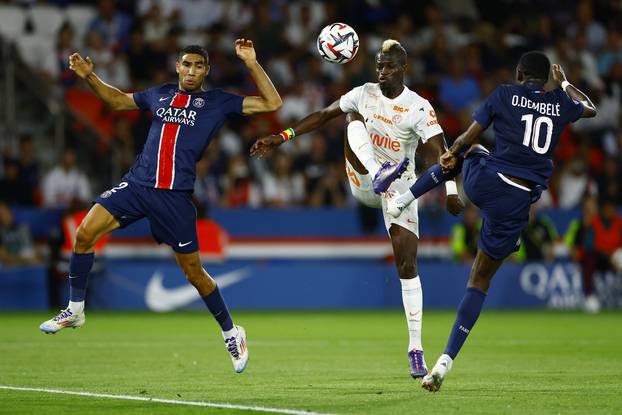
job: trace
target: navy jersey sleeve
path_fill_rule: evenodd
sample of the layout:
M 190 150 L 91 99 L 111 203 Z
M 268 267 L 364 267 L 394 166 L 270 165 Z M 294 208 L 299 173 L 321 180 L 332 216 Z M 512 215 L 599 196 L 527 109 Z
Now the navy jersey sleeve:
M 496 112 L 496 109 L 500 108 L 501 102 L 500 98 L 502 90 L 502 86 L 499 86 L 489 95 L 479 108 L 474 111 L 472 115 L 473 119 L 485 130 L 492 122 Z
M 145 110 L 151 110 L 151 103 L 153 102 L 153 98 L 154 92 L 160 88 L 159 86 L 157 87 L 153 87 L 146 90 L 133 93 L 133 98 L 136 104 L 140 109 Z
M 584 105 L 580 102 L 574 100 L 567 95 L 566 92 L 560 90 L 562 97 L 563 106 L 562 109 L 564 115 L 568 122 L 575 122 L 580 118 L 583 113 L 584 109 Z
M 227 117 L 231 117 L 243 115 L 242 108 L 244 97 L 236 94 L 229 93 L 224 91 L 220 91 L 219 102 L 220 100 L 220 107 L 223 114 Z

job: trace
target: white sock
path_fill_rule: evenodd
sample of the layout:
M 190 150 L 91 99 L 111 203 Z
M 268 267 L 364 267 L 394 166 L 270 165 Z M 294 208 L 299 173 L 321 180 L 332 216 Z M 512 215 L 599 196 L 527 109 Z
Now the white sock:
M 418 350 L 423 350 L 421 337 L 422 329 L 422 290 L 419 276 L 411 279 L 400 279 L 402 290 L 402 296 L 404 308 L 406 316 L 409 333 L 409 342 L 408 351 L 415 349 Z
M 360 161 L 368 171 L 372 178 L 376 175 L 381 166 L 376 160 L 373 145 L 363 122 L 359 120 L 356 120 L 349 123 L 347 127 L 347 136 L 350 147 Z
M 402 203 L 406 206 L 407 206 L 415 200 L 414 196 L 410 190 L 407 191 L 396 198 L 396 202 L 401 204 Z
M 84 310 L 84 306 L 85 302 L 83 301 L 76 302 L 70 301 L 68 307 L 73 313 L 82 313 Z
M 227 339 L 238 335 L 238 330 L 236 326 L 234 324 L 233 328 L 227 331 L 223 331 L 223 336 L 225 340 Z

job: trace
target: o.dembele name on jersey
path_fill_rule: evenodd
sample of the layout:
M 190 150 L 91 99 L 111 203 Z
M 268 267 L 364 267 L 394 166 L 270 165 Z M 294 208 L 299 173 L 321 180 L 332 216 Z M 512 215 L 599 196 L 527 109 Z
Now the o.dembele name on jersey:
M 513 94 L 511 102 L 512 106 L 521 107 L 534 110 L 544 115 L 555 116 L 560 116 L 560 103 L 555 104 L 540 102 L 535 102 L 525 97 L 514 95 Z
M 171 107 L 167 108 L 159 108 L 156 112 L 157 116 L 162 117 L 162 122 L 171 123 L 182 124 L 191 126 L 195 126 L 196 116 L 197 112 L 193 110 L 189 110 L 182 108 L 176 108 Z

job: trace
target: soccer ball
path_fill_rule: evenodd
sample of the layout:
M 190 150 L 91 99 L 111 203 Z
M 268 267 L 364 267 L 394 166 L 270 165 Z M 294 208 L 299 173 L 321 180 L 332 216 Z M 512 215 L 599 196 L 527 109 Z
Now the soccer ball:
M 317 39 L 317 48 L 319 53 L 323 59 L 331 63 L 344 64 L 352 60 L 355 56 L 359 47 L 359 39 L 357 34 L 352 27 L 343 23 L 333 23 L 325 27 L 320 33 Z

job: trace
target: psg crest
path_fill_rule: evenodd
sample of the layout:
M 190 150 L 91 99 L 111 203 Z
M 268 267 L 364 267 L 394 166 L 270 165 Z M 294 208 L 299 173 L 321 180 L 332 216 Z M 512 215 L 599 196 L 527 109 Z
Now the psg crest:
M 205 104 L 205 100 L 202 98 L 198 97 L 193 100 L 193 106 L 197 108 L 200 108 L 204 106 Z

